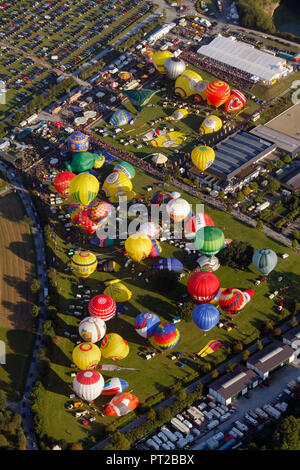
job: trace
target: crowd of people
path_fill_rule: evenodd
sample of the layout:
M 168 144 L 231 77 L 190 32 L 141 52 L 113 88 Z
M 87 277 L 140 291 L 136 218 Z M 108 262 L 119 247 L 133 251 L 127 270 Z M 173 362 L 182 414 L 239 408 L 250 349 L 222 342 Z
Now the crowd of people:
M 200 54 L 190 51 L 184 51 L 181 55 L 181 57 L 196 66 L 216 76 L 220 79 L 233 84 L 237 88 L 242 90 L 251 91 L 252 87 L 254 86 L 254 82 L 251 78 L 251 74 L 240 70 L 215 60 L 211 58 L 198 56 Z

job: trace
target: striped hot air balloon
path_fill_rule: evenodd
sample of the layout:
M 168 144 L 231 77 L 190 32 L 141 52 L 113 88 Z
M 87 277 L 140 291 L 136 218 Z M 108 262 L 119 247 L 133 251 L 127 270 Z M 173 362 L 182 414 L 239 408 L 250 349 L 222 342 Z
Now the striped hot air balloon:
M 177 258 L 173 257 L 167 257 L 169 258 L 164 258 L 159 261 L 153 265 L 153 269 L 162 270 L 166 269 L 170 271 L 179 272 L 183 271 L 184 267 L 183 265 Z
M 103 294 L 93 297 L 89 303 L 88 308 L 90 315 L 98 317 L 105 321 L 107 321 L 113 317 L 114 317 L 116 310 L 116 302 L 108 295 Z
M 128 382 L 123 379 L 117 377 L 113 377 L 105 381 L 104 386 L 102 391 L 102 395 L 116 395 L 116 394 L 124 392 L 128 387 L 129 386 Z
M 272 250 L 267 248 L 261 248 L 263 249 L 256 250 L 253 255 L 252 262 L 256 269 L 263 274 L 267 275 L 276 267 L 278 260 L 276 253 Z
M 225 103 L 228 99 L 230 97 L 230 93 L 231 93 L 229 85 L 225 82 L 220 80 L 214 80 L 209 83 L 206 88 L 206 96 L 208 104 L 218 107 Z
M 156 345 L 160 347 L 161 349 L 166 350 L 172 349 L 178 345 L 181 339 L 181 334 L 178 328 L 174 324 L 168 323 L 163 323 L 158 326 L 155 330 L 153 334 L 154 341 Z
M 145 312 L 137 315 L 134 325 L 137 333 L 144 338 L 148 338 L 152 336 L 154 332 L 160 323 L 160 321 L 159 317 L 155 314 L 151 312 Z
M 152 247 L 151 251 L 149 255 L 149 258 L 155 258 L 159 256 L 161 254 L 162 250 L 161 244 L 156 240 L 149 237 L 150 238 L 152 243 Z
M 77 396 L 86 401 L 90 402 L 96 399 L 102 392 L 104 385 L 104 380 L 102 375 L 98 371 L 94 370 L 85 370 L 78 372 L 73 381 L 73 388 Z
M 243 310 L 247 303 L 246 297 L 242 291 L 238 289 L 234 288 L 228 288 L 223 291 L 220 295 L 219 300 L 219 305 L 225 313 L 231 316 L 234 316 Z

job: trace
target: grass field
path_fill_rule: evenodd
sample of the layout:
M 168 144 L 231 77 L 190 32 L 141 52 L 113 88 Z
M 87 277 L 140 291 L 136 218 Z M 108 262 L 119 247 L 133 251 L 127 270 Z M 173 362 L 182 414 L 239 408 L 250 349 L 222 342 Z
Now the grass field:
M 31 236 L 28 225 L 23 220 L 24 214 L 23 209 L 17 195 L 12 193 L 0 197 L 0 250 L 2 257 L 0 268 L 0 299 L 1 303 L 0 324 L 0 339 L 6 343 L 6 365 L 0 366 L 0 387 L 7 392 L 8 398 L 13 399 L 19 398 L 22 391 L 24 378 L 32 348 L 34 334 L 32 332 L 33 324 L 30 312 L 32 305 L 32 296 L 30 290 L 30 284 L 33 278 L 34 258 Z
M 253 300 L 235 320 L 237 328 L 229 332 L 222 329 L 215 328 L 204 337 L 202 332 L 192 323 L 180 322 L 178 326 L 182 336 L 180 344 L 174 349 L 181 352 L 192 361 L 180 369 L 178 362 L 169 360 L 167 353 L 161 354 L 146 362 L 138 354 L 144 346 L 151 352 L 155 346 L 152 338 L 147 341 L 138 336 L 134 329 L 134 319 L 139 312 L 152 311 L 158 315 L 162 322 L 170 322 L 178 313 L 177 295 L 186 291 L 187 275 L 179 285 L 175 293 L 167 292 L 161 295 L 151 287 L 151 283 L 147 284 L 143 276 L 137 276 L 139 270 L 146 267 L 150 269 L 154 260 L 146 260 L 136 267 L 135 273 L 123 268 L 116 274 L 102 273 L 94 273 L 84 283 L 89 289 L 97 289 L 100 294 L 104 291 L 105 281 L 116 278 L 121 279 L 133 294 L 132 299 L 126 303 L 128 310 L 117 318 L 112 319 L 107 323 L 108 332 L 117 332 L 128 341 L 130 348 L 130 355 L 119 363 L 121 367 L 132 367 L 139 370 L 104 373 L 104 377 L 118 376 L 128 381 L 130 390 L 138 396 L 141 402 L 173 385 L 177 381 L 193 372 L 204 362 L 210 362 L 214 367 L 222 357 L 221 347 L 217 353 L 197 362 L 191 360 L 191 355 L 196 353 L 212 339 L 219 339 L 227 348 L 236 338 L 248 345 L 261 335 L 262 322 L 270 319 L 276 323 L 282 318 L 276 310 L 274 301 L 268 298 L 269 293 L 280 286 L 276 279 L 281 272 L 288 280 L 283 284 L 288 286 L 289 302 L 298 297 L 300 293 L 299 281 L 300 277 L 299 258 L 293 251 L 268 238 L 265 234 L 254 230 L 234 219 L 229 215 L 206 206 L 205 211 L 211 216 L 217 226 L 223 230 L 226 238 L 250 241 L 254 248 L 269 247 L 279 255 L 286 252 L 290 255 L 287 259 L 279 259 L 278 265 L 266 281 L 258 287 L 254 287 L 255 280 L 261 277 L 252 266 L 249 271 L 234 270 L 228 267 L 220 267 L 216 273 L 223 287 L 256 288 Z M 76 290 L 75 285 L 81 282 L 72 277 L 74 283 L 61 274 L 58 278 L 58 293 L 56 297 L 59 304 L 59 323 L 53 360 L 51 364 L 51 373 L 44 404 L 47 433 L 51 436 L 71 442 L 82 439 L 88 435 L 100 435 L 104 425 L 112 422 L 112 418 L 97 416 L 97 420 L 87 426 L 82 426 L 65 408 L 68 397 L 72 390 L 70 373 L 74 371 L 70 366 L 72 359 L 72 351 L 76 343 L 63 336 L 64 330 L 75 334 L 80 320 L 67 314 L 68 306 L 73 303 Z M 185 251 L 163 242 L 162 257 L 175 256 L 188 268 L 194 267 L 192 261 Z M 154 179 L 138 170 L 133 181 L 135 192 L 145 194 L 145 186 L 156 184 Z M 59 230 L 58 246 L 65 250 L 56 252 L 59 259 L 58 272 L 62 272 L 69 260 L 66 253 L 67 245 L 64 240 L 63 232 Z M 101 249 L 88 245 L 95 254 L 104 256 L 115 255 L 114 248 Z M 109 401 L 109 397 L 100 397 L 94 401 L 99 410 Z M 191 203 L 196 203 L 198 199 L 182 194 Z M 101 172 L 107 172 L 112 169 L 107 164 Z M 151 197 L 158 188 L 154 187 L 153 191 L 146 195 Z M 177 189 L 170 186 L 166 189 L 171 191 Z M 116 260 L 123 266 L 125 260 Z M 88 315 L 86 308 L 82 318 Z M 101 360 L 105 364 L 109 361 Z

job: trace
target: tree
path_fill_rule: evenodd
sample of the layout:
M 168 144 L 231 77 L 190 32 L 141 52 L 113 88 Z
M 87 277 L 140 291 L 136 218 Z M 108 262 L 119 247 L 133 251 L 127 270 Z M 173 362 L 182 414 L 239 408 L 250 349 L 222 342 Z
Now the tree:
M 254 253 L 254 250 L 252 246 L 246 242 L 242 241 L 235 240 L 227 246 L 218 253 L 218 257 L 221 264 L 222 265 L 230 266 L 232 268 L 243 269 L 243 270 L 247 269 L 252 262 L 252 258 Z
M 190 300 L 191 301 L 184 302 L 183 306 L 182 306 L 180 314 L 182 319 L 187 322 L 193 321 L 192 320 L 192 315 L 195 308 L 195 303 Z
M 156 412 L 154 408 L 150 408 L 150 409 L 147 414 L 147 419 L 154 422 L 156 419 Z
M 273 194 L 277 191 L 279 190 L 280 186 L 280 182 L 274 178 L 272 178 L 269 182 L 269 183 L 267 188 L 269 193 Z
M 272 161 L 268 161 L 270 162 L 267 162 L 266 166 L 266 170 L 271 171 L 273 170 L 275 166 L 273 162 Z
M 272 439 L 271 446 L 273 450 L 300 450 L 300 419 L 293 416 L 288 416 L 281 421 L 278 426 L 273 435 Z
M 243 356 L 242 357 L 245 362 L 249 357 L 250 355 L 250 351 L 249 350 L 245 350 L 243 353 Z
M 105 432 L 108 434 L 111 434 L 115 432 L 116 432 L 116 426 L 112 423 L 108 424 L 105 428 Z
M 187 394 L 185 390 L 183 389 L 181 389 L 178 394 L 177 397 L 178 401 L 182 402 L 183 401 L 187 398 Z
M 243 192 L 245 196 L 249 196 L 249 195 L 251 192 L 251 188 L 249 186 L 245 186 L 243 190 Z
M 263 221 L 259 219 L 257 222 L 256 228 L 259 230 L 262 230 L 264 227 Z
M 284 162 L 283 161 L 279 159 L 276 163 L 276 167 L 279 169 L 283 167 L 284 166 Z
M 172 179 L 172 178 L 171 174 L 168 173 L 165 177 L 165 182 L 170 183 Z
M 237 199 L 240 203 L 241 202 L 245 199 L 245 197 L 242 191 L 239 191 L 237 194 Z
M 273 331 L 273 333 L 275 337 L 279 337 L 281 334 L 282 333 L 280 328 L 275 328 Z
M 255 192 L 259 191 L 258 190 L 258 183 L 254 181 L 255 182 L 251 182 L 250 184 L 250 188 Z
M 34 279 L 31 284 L 30 287 L 32 293 L 35 294 L 40 290 L 40 281 L 39 283 L 38 279 Z
M 263 345 L 261 340 L 259 338 L 256 342 L 257 347 L 260 352 L 263 348 Z
M 242 352 L 243 350 L 243 343 L 242 343 L 239 341 L 235 343 L 234 344 L 232 348 L 234 353 L 237 354 Z
M 229 362 L 226 367 L 226 372 L 228 373 L 232 372 L 237 365 L 236 363 Z
M 7 448 L 8 446 L 8 442 L 6 438 L 3 434 L 0 434 L 0 448 Z
M 233 206 L 231 205 L 227 205 L 226 209 L 228 213 L 231 213 L 233 209 Z
M 293 239 L 292 244 L 293 249 L 297 249 L 299 245 L 299 243 L 297 239 Z
M 7 407 L 6 396 L 4 391 L 2 390 L 0 390 L 0 411 L 5 411 Z
M 31 310 L 31 315 L 34 319 L 35 318 L 39 315 L 40 311 L 39 307 L 37 305 L 33 305 L 33 306 Z
M 43 325 L 43 328 L 42 335 L 47 336 L 47 335 L 51 337 L 55 337 L 56 336 L 55 331 L 53 327 L 52 322 L 51 320 L 46 320 Z
M 291 163 L 292 159 L 290 155 L 286 154 L 283 156 L 283 160 L 285 164 L 287 164 Z
M 81 443 L 74 443 L 70 446 L 70 450 L 83 450 L 83 447 Z
M 211 373 L 211 378 L 212 380 L 216 379 L 219 375 L 219 373 L 217 369 L 214 369 Z

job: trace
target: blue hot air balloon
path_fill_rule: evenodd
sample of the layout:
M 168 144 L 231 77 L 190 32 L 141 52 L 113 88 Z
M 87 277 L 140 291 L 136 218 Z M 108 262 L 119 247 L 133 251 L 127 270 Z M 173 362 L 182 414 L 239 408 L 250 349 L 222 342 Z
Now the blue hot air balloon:
M 154 270 L 155 269 L 160 270 L 166 269 L 170 271 L 179 272 L 183 271 L 184 267 L 183 265 L 177 258 L 173 257 L 168 257 L 170 258 L 164 258 L 159 261 L 153 265 Z
M 194 309 L 193 314 L 193 320 L 196 325 L 204 332 L 204 334 L 218 324 L 220 318 L 220 314 L 218 309 L 212 304 L 203 303 L 199 305 Z
M 117 110 L 112 116 L 109 121 L 109 125 L 110 124 L 114 126 L 122 126 L 128 124 L 132 119 L 131 115 L 130 114 L 127 110 Z
M 105 381 L 103 390 L 102 391 L 102 395 L 114 395 L 118 393 L 124 392 L 128 387 L 128 382 L 123 379 L 117 377 L 113 377 Z
M 160 321 L 159 317 L 155 314 L 151 312 L 143 312 L 145 313 L 141 313 L 136 317 L 135 322 L 135 328 L 137 333 L 141 336 L 145 338 L 147 338 L 151 337 L 156 329 L 159 325 Z
M 252 262 L 256 269 L 262 273 L 263 274 L 267 275 L 276 267 L 278 260 L 276 253 L 272 250 L 267 248 L 263 248 L 263 249 L 256 250 L 253 255 Z

